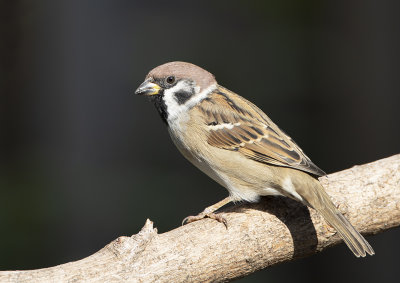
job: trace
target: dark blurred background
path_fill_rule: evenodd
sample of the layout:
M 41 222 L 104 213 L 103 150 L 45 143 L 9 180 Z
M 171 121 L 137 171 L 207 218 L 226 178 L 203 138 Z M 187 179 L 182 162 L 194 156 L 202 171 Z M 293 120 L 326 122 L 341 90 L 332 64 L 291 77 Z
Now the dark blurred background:
M 253 101 L 298 142 L 315 163 L 329 173 L 400 153 L 399 109 L 400 103 L 400 26 L 398 1 L 147 1 L 66 1 L 43 0 L 39 1 L 1 1 L 0 147 L 0 269 L 30 269 L 46 267 L 80 259 L 95 252 L 119 236 L 137 234 L 147 218 L 153 220 L 160 233 L 178 227 L 184 217 L 198 213 L 206 206 L 224 198 L 228 193 L 191 165 L 175 149 L 162 122 L 152 104 L 142 97 L 132 95 L 150 69 L 167 61 L 180 60 L 195 63 L 215 74 L 219 83 Z M 356 260 L 343 244 L 315 256 L 267 269 L 240 280 L 240 282 L 318 282 L 398 282 L 400 274 L 398 255 L 400 251 L 400 229 L 395 229 L 368 238 L 376 252 L 376 256 Z

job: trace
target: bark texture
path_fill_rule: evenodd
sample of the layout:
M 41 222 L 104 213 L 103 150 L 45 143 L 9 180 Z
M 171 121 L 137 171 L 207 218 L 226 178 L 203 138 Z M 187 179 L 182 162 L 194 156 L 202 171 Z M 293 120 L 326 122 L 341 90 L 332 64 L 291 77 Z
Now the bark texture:
M 95 282 L 226 282 L 272 265 L 311 255 L 341 242 L 340 238 L 330 226 L 314 211 L 286 198 L 267 197 L 257 204 L 242 204 L 231 207 L 222 211 L 228 222 L 228 229 L 222 224 L 210 219 L 206 219 L 183 226 L 162 234 L 158 234 L 151 221 L 147 220 L 145 225 L 139 233 L 130 237 L 120 237 L 96 253 L 81 260 L 43 269 L 23 271 L 0 271 L 0 282 L 74 282 L 78 281 Z M 400 154 L 368 164 L 358 166 L 320 178 L 322 183 L 338 208 L 362 234 L 375 234 L 400 224 Z M 346 256 L 352 256 L 350 252 Z

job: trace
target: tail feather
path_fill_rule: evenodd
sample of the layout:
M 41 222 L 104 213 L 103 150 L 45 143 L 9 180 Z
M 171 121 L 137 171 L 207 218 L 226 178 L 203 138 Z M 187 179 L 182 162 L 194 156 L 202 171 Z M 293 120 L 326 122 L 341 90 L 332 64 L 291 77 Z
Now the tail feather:
M 333 226 L 339 234 L 351 251 L 358 257 L 365 257 L 367 252 L 370 256 L 374 254 L 374 251 L 370 245 L 366 240 L 351 224 L 336 208 L 332 212 L 332 209 L 326 207 L 317 209 L 317 210 L 331 226 Z
M 333 203 L 328 195 L 318 180 L 314 179 L 315 180 L 314 185 L 309 187 L 312 191 L 304 195 L 306 201 L 308 205 L 309 205 L 318 211 L 330 225 L 334 227 L 351 251 L 358 257 L 365 257 L 367 253 L 370 255 L 375 255 L 374 250 L 366 240 L 352 225 L 340 212 Z

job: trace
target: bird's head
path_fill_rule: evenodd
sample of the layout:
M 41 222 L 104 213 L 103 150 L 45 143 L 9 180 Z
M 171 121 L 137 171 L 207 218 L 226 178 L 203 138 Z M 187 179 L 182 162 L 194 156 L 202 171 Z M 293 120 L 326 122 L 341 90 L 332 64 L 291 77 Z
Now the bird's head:
M 210 94 L 217 87 L 217 83 L 213 75 L 207 71 L 193 64 L 182 62 L 171 62 L 159 66 L 150 71 L 146 77 L 144 82 L 136 89 L 135 94 L 148 96 L 153 101 L 163 120 L 167 123 L 177 118 Z

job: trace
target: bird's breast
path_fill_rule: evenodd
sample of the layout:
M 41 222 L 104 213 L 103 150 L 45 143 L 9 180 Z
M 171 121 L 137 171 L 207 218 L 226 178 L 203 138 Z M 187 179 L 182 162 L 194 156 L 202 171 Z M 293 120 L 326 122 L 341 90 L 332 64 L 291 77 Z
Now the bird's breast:
M 224 187 L 228 187 L 227 179 L 216 171 L 213 163 L 208 156 L 210 156 L 209 147 L 207 144 L 206 134 L 201 126 L 201 125 L 191 123 L 190 119 L 187 118 L 176 120 L 172 123 L 169 123 L 169 127 L 168 129 L 172 140 L 182 155 L 204 173 Z

